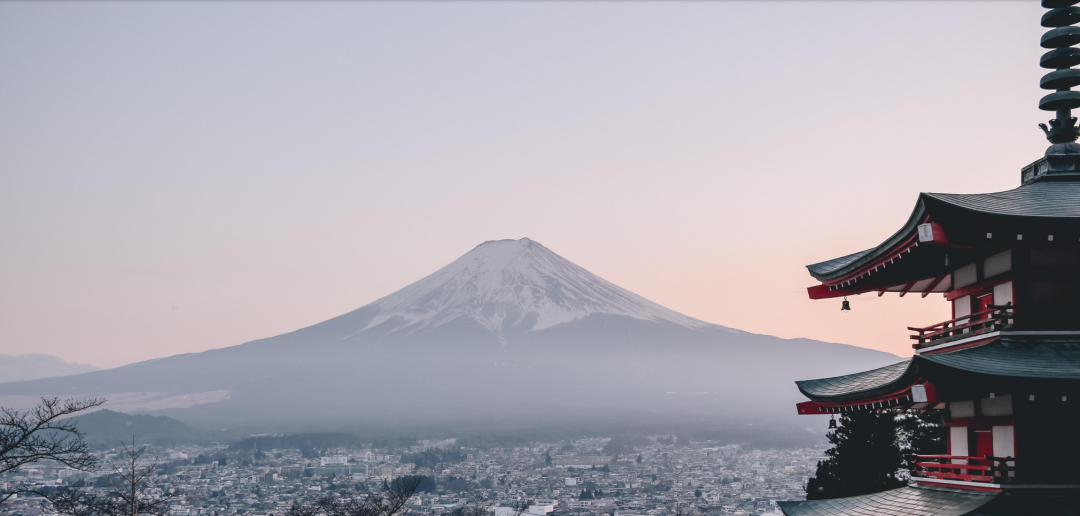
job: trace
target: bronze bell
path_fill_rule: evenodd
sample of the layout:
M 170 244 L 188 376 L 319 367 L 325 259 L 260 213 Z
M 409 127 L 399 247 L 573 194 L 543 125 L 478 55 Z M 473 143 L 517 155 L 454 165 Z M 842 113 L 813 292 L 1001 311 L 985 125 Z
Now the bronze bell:
M 841 311 L 850 311 L 851 309 L 849 301 L 847 300 L 845 295 L 845 297 L 842 303 Z
M 829 424 L 829 429 L 836 429 L 837 427 L 837 423 L 835 419 L 835 415 L 830 419 Z

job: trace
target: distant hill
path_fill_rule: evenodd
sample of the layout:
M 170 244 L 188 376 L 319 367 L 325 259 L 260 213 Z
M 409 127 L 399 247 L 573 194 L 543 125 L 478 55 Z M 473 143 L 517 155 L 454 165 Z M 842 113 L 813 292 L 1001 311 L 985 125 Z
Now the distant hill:
M 848 345 L 756 334 L 699 320 L 674 311 L 624 289 L 567 260 L 537 242 L 527 239 L 485 242 L 429 276 L 351 312 L 296 331 L 235 346 L 160 359 L 64 378 L 0 384 L 0 395 L 28 398 L 43 395 L 103 396 L 132 412 L 166 414 L 201 428 L 243 428 L 294 433 L 324 429 L 353 429 L 455 422 L 491 424 L 497 420 L 520 426 L 578 421 L 669 421 L 685 417 L 746 427 L 770 419 L 795 420 L 795 403 L 804 400 L 793 382 L 872 369 L 900 361 L 895 355 Z M 777 314 L 777 325 L 786 324 L 784 314 Z M 362 271 L 355 274 L 377 275 L 380 271 Z
M 44 354 L 32 354 L 15 356 L 0 354 L 0 383 L 22 381 L 79 374 L 99 370 L 99 368 L 88 364 L 70 363 L 55 356 Z
M 200 437 L 200 432 L 181 422 L 169 417 L 146 415 L 135 415 L 107 410 L 101 410 L 72 418 L 77 424 L 78 429 L 86 434 L 85 439 L 91 443 L 110 445 L 116 445 L 122 442 L 130 442 L 133 436 L 138 444 L 155 443 L 168 443 L 193 440 Z

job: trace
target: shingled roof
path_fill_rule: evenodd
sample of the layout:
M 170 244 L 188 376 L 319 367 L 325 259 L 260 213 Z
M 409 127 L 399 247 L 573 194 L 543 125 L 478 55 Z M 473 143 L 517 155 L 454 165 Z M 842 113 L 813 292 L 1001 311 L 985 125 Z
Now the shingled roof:
M 885 367 L 843 376 L 811 380 L 797 381 L 796 383 L 800 391 L 809 398 L 816 401 L 835 402 L 842 402 L 865 398 L 870 398 L 895 392 L 911 385 L 918 378 L 918 370 L 909 359 Z
M 811 275 L 820 281 L 826 281 L 843 276 L 860 268 L 887 253 L 914 233 L 926 214 L 943 208 L 993 216 L 1050 219 L 1080 219 L 1080 182 L 1037 182 L 1002 192 L 979 194 L 921 193 L 913 211 L 902 228 L 876 247 L 844 256 L 806 266 Z
M 910 486 L 868 495 L 824 500 L 785 502 L 777 502 L 781 509 L 787 516 L 960 516 L 966 515 L 991 502 L 999 495 L 998 493 L 919 486 Z
M 956 370 L 979 374 L 1020 378 L 1031 378 L 1073 380 L 1080 380 L 1080 337 L 1022 336 L 1010 336 L 1006 335 L 987 344 L 975 347 L 963 348 L 954 351 L 919 355 L 914 359 L 924 363 L 928 362 Z
M 795 382 L 801 392 L 811 400 L 829 403 L 842 403 L 873 398 L 901 391 L 925 377 L 933 383 L 935 376 L 942 368 L 976 374 L 1016 378 L 1031 378 L 1065 380 L 1080 380 L 1080 336 L 1011 336 L 1006 334 L 981 345 L 934 353 L 917 355 L 911 359 L 876 369 L 842 376 Z

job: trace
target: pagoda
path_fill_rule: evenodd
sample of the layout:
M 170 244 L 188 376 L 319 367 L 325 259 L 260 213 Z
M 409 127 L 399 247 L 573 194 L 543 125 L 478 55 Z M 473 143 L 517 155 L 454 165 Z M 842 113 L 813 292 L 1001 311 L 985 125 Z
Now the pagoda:
M 807 289 L 811 299 L 838 298 L 862 294 L 941 295 L 952 305 L 951 319 L 933 325 L 910 327 L 914 357 L 889 366 L 844 376 L 795 382 L 807 401 L 797 405 L 798 414 L 841 414 L 862 411 L 940 411 L 947 428 L 947 455 L 914 456 L 908 487 L 855 497 L 779 503 L 786 515 L 1080 515 L 1080 143 L 1080 129 L 1070 110 L 1080 108 L 1080 93 L 1070 89 L 1080 84 L 1080 53 L 1079 0 L 1042 0 L 1042 25 L 1050 29 L 1040 40 L 1046 51 L 1039 64 L 1050 71 L 1041 80 L 1041 88 L 1051 91 L 1040 100 L 1039 109 L 1055 112 L 1056 118 L 1041 126 L 1051 144 L 1044 156 L 1021 170 L 1019 187 L 1008 191 L 983 194 L 921 193 L 909 218 L 901 228 L 877 247 L 807 266 L 818 284 Z

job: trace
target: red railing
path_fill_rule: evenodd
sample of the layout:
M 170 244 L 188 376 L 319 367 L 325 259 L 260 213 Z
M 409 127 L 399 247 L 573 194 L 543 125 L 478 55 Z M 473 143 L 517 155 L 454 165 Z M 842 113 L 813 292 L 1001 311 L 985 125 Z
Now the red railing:
M 980 482 L 1008 482 L 1014 478 L 1015 464 L 1015 457 L 934 455 L 914 455 L 911 464 L 911 472 L 913 477 Z
M 919 342 L 911 347 L 916 349 L 954 339 L 1008 328 L 1014 323 L 1015 315 L 1011 302 L 1001 306 L 995 306 L 991 305 L 988 309 L 932 325 L 924 328 L 908 327 L 908 330 L 918 333 L 909 337 Z

